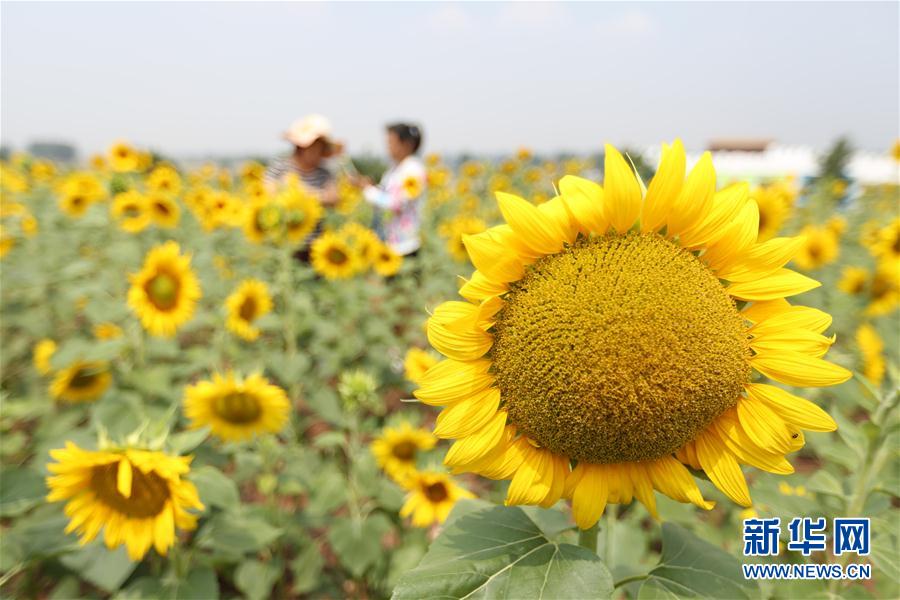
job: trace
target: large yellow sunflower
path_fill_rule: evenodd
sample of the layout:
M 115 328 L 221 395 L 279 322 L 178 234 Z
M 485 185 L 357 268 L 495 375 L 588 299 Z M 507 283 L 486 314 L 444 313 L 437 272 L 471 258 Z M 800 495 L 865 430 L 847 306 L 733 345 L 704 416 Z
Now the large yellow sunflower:
M 68 441 L 64 449 L 51 450 L 50 454 L 57 462 L 48 464 L 47 468 L 53 474 L 46 479 L 50 492 L 46 499 L 51 502 L 66 501 L 65 513 L 70 519 L 65 533 L 78 532 L 82 546 L 92 541 L 103 528 L 106 547 L 112 549 L 125 544 L 131 560 L 141 560 L 153 545 L 159 554 L 165 555 L 175 542 L 175 529 L 190 530 L 196 528 L 196 518 L 188 509 L 203 509 L 195 485 L 182 477 L 189 472 L 190 457 L 174 457 L 161 452 L 134 448 L 93 451 L 82 449 Z
M 406 500 L 400 511 L 400 517 L 411 516 L 412 525 L 416 527 L 426 527 L 444 522 L 458 500 L 470 498 L 474 498 L 473 494 L 455 483 L 448 475 L 438 472 L 426 471 L 428 472 L 414 472 L 405 478 L 402 485 L 408 492 Z
M 311 262 L 315 271 L 329 280 L 344 279 L 351 277 L 356 273 L 358 259 L 353 250 L 343 237 L 331 232 L 325 232 L 312 242 L 310 250 Z
M 193 428 L 210 427 L 213 434 L 226 441 L 241 441 L 266 432 L 277 433 L 282 429 L 288 418 L 290 406 L 286 393 L 259 374 L 253 374 L 245 378 L 236 377 L 232 372 L 223 376 L 215 373 L 211 381 L 202 381 L 187 388 L 185 392 L 184 411 Z
M 629 503 L 635 497 L 656 515 L 654 489 L 680 501 L 710 508 L 685 465 L 705 471 L 710 480 L 738 505 L 751 505 L 741 463 L 784 475 L 794 471 L 784 456 L 804 445 L 802 430 L 834 430 L 834 421 L 816 405 L 760 380 L 761 376 L 794 386 L 828 386 L 848 380 L 850 372 L 821 359 L 834 339 L 820 335 L 831 323 L 830 316 L 815 309 L 790 305 L 783 299 L 819 286 L 818 282 L 783 267 L 799 249 L 801 238 L 777 238 L 758 243 L 758 210 L 745 185 L 733 185 L 717 192 L 711 156 L 706 152 L 686 178 L 683 146 L 678 141 L 664 148 L 659 170 L 645 191 L 620 153 L 607 146 L 604 186 L 570 175 L 559 181 L 562 195 L 537 207 L 510 194 L 496 194 L 506 223 L 464 240 L 476 271 L 459 292 L 468 302 L 447 302 L 437 307 L 428 322 L 428 341 L 448 359 L 429 369 L 415 395 L 425 403 L 444 407 L 434 428 L 437 437 L 456 440 L 444 460 L 456 472 L 471 471 L 494 479 L 511 479 L 506 503 L 550 506 L 563 497 L 572 499 L 575 521 L 583 529 L 595 524 L 607 503 Z
M 235 291 L 227 297 L 225 303 L 228 315 L 226 325 L 231 331 L 245 340 L 252 341 L 258 338 L 260 330 L 253 324 L 255 320 L 271 311 L 272 307 L 272 300 L 267 286 L 264 282 L 254 279 L 248 279 L 241 282 Z
M 143 327 L 153 335 L 165 337 L 172 337 L 178 328 L 190 319 L 193 315 L 197 301 L 202 295 L 198 280 L 190 267 L 190 255 L 181 255 L 179 245 L 172 240 L 152 249 L 146 257 L 142 269 L 137 273 L 130 276 L 131 286 L 128 293 L 128 303 L 130 307 L 140 319 Z
M 107 363 L 99 361 L 82 361 L 78 360 L 56 373 L 49 387 L 51 396 L 58 400 L 75 403 L 93 401 L 101 397 L 111 384 L 112 377 Z
M 415 472 L 419 452 L 432 449 L 438 440 L 427 430 L 418 428 L 413 428 L 409 422 L 404 421 L 397 427 L 385 427 L 380 436 L 372 442 L 370 448 L 380 467 L 394 480 L 402 483 L 407 476 Z

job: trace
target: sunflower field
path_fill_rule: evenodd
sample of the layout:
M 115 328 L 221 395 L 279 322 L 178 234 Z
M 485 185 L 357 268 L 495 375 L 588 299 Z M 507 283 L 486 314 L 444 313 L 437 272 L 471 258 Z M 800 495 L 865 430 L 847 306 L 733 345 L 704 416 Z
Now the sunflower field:
M 831 171 L 816 178 L 740 181 L 717 177 L 711 154 L 689 161 L 679 141 L 664 146 L 657 166 L 608 146 L 600 156 L 547 160 L 522 149 L 504 159 L 452 162 L 428 155 L 420 252 L 399 257 L 373 232 L 373 211 L 347 177 L 339 176 L 340 203 L 328 209 L 296 180 L 272 191 L 263 184 L 264 164 L 183 166 L 121 142 L 85 165 L 65 165 L 19 154 L 2 163 L 0 462 L 0 592 L 4 598 L 748 598 L 900 598 L 900 348 L 900 193 L 897 185 L 863 186 Z M 745 577 L 741 565 L 758 563 L 870 567 L 870 578 L 759 580 Z M 869 518 L 869 552 L 838 552 L 831 544 L 833 522 L 842 518 Z M 746 551 L 746 527 L 779 517 L 776 550 L 758 557 Z M 827 522 L 827 547 L 800 552 L 791 523 L 797 517 Z M 307 261 L 296 254 L 316 230 Z

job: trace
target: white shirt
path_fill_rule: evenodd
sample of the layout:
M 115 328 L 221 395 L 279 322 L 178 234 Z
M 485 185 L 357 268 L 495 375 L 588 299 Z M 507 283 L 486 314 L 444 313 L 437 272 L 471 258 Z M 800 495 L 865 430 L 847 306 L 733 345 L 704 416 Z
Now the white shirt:
M 422 245 L 419 233 L 421 220 L 421 202 L 424 196 L 426 185 L 426 169 L 421 160 L 415 155 L 409 155 L 383 175 L 379 186 L 367 186 L 363 191 L 366 200 L 382 210 L 380 230 L 384 240 L 396 254 L 406 255 L 415 251 Z

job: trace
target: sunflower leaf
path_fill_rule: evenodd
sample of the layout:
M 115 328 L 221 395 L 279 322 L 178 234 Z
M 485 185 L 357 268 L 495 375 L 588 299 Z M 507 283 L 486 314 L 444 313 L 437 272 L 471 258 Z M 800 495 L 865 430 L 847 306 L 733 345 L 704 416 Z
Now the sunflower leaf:
M 719 548 L 699 538 L 680 526 L 667 522 L 662 525 L 663 544 L 661 562 L 652 570 L 641 586 L 638 595 L 638 599 L 700 598 L 709 597 L 743 599 L 755 597 L 756 585 L 743 578 L 740 562 Z
M 393 591 L 393 599 L 459 598 L 469 597 L 553 599 L 576 598 L 610 598 L 613 590 L 612 578 L 607 568 L 593 552 L 575 545 L 557 543 L 548 538 L 534 521 L 521 508 L 495 506 L 469 511 L 462 501 L 460 509 L 468 512 L 455 519 L 451 516 L 445 530 L 434 542 L 418 567 L 406 573 Z

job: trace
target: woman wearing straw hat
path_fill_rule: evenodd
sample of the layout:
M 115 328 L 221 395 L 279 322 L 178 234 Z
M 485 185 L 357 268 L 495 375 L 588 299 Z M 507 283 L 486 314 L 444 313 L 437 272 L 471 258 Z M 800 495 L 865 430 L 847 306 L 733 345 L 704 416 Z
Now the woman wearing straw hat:
M 323 115 L 311 114 L 295 121 L 284 134 L 284 138 L 294 146 L 292 154 L 288 157 L 278 160 L 269 167 L 264 176 L 264 182 L 270 192 L 274 192 L 287 176 L 292 174 L 298 177 L 302 183 L 316 193 L 320 202 L 327 207 L 333 205 L 339 200 L 334 177 L 323 165 L 325 160 L 340 153 L 343 147 L 332 139 L 330 122 Z

